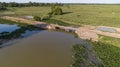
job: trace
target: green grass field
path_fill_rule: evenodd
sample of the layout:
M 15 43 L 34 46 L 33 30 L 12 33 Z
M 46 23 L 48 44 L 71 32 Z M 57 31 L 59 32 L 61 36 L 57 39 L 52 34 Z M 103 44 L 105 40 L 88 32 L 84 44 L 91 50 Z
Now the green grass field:
M 69 23 L 79 25 L 85 24 L 86 25 L 95 25 L 99 26 L 97 25 L 109 26 L 116 27 L 120 27 L 120 5 L 70 5 L 69 7 L 65 6 L 62 6 L 62 8 L 65 13 L 65 14 L 57 16 L 52 17 L 58 19 L 65 21 L 67 21 L 67 23 Z M 15 15 L 19 16 L 28 15 L 36 15 L 41 16 L 45 15 L 49 12 L 51 11 L 51 7 L 48 7 L 45 6 L 41 7 L 31 7 L 15 8 L 8 8 L 13 12 L 14 12 L 16 13 L 12 15 Z
M 111 44 L 112 45 L 120 48 L 120 39 L 119 38 L 115 38 L 103 36 L 102 35 L 100 41 L 104 43 Z

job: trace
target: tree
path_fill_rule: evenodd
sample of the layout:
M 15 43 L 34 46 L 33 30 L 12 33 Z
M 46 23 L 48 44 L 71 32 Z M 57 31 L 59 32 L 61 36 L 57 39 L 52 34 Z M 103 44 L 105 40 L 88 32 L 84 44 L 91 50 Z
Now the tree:
M 36 16 L 35 16 L 32 18 L 36 21 L 40 21 L 42 19 L 40 17 Z
M 63 13 L 62 9 L 58 6 L 52 6 L 51 8 L 51 12 L 48 14 L 55 15 L 62 15 Z
M 5 5 L 2 5 L 4 4 L 0 2 L 0 10 L 6 10 L 6 9 Z
M 8 2 L 8 7 L 18 7 L 18 3 L 14 2 L 10 2 L 9 4 Z
M 53 6 L 54 5 L 59 6 L 63 6 L 63 4 L 59 3 L 43 3 L 31 2 L 31 1 L 27 3 L 22 3 L 10 2 L 11 3 L 0 2 L 0 6 L 5 7 L 25 7 L 38 6 Z

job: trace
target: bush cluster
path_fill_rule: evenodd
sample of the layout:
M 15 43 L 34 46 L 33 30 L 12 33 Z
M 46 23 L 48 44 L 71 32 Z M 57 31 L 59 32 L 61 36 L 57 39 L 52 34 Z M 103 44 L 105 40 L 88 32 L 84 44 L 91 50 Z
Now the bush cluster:
M 62 9 L 58 6 L 54 6 L 52 7 L 51 8 L 51 12 L 48 14 L 53 15 L 62 15 L 63 13 Z
M 32 18 L 36 21 L 39 21 L 48 20 L 54 15 L 62 15 L 63 13 L 62 9 L 58 6 L 52 6 L 51 9 L 51 13 L 50 11 L 47 15 L 41 16 L 35 16 Z
M 40 21 L 40 17 L 36 16 L 34 16 L 33 19 L 37 21 Z
M 7 8 L 3 7 L 0 6 L 0 11 L 3 10 L 7 10 Z
M 41 21 L 50 19 L 52 17 L 50 15 L 47 15 L 43 16 L 35 16 L 32 18 L 36 21 Z

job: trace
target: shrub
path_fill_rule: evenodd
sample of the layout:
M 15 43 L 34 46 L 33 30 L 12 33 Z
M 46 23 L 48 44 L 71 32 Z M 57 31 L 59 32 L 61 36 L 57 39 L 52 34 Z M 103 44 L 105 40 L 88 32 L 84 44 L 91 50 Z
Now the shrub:
M 35 16 L 32 18 L 36 21 L 40 21 L 42 19 L 40 17 L 36 16 Z
M 48 14 L 53 15 L 62 15 L 63 13 L 62 9 L 58 6 L 54 6 L 52 7 L 51 8 L 51 12 Z
M 42 16 L 42 20 L 49 20 L 52 16 L 48 14 L 49 15 L 46 15 Z
M 32 18 L 36 21 L 38 21 L 47 20 L 51 18 L 51 16 L 49 15 L 46 15 L 42 16 L 38 17 L 40 16 L 34 16 L 34 18 Z
M 0 11 L 5 10 L 6 10 L 8 9 L 4 7 L 0 7 Z

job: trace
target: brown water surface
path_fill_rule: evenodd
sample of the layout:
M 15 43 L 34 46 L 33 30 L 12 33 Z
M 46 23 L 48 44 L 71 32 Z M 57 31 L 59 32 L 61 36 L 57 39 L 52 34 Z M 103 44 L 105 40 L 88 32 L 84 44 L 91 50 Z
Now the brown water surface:
M 71 46 L 78 43 L 83 43 L 83 41 L 79 39 L 75 38 L 74 37 L 72 34 L 65 33 L 61 32 L 57 32 L 53 31 L 54 32 L 46 31 L 46 30 L 41 32 L 26 38 L 15 41 L 13 41 L 6 44 L 10 44 L 12 45 L 1 49 L 0 50 L 0 67 L 69 67 L 72 62 L 72 53 Z

